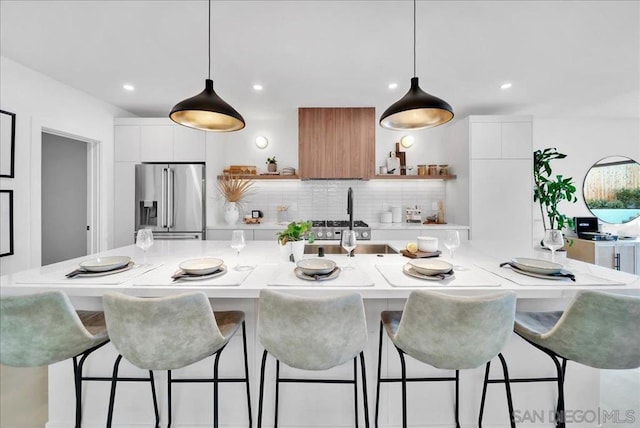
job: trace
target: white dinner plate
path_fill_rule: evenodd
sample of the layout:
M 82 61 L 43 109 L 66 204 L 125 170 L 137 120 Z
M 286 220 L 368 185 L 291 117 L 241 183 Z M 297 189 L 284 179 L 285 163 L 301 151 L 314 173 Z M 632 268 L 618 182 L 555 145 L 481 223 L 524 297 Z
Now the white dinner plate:
M 453 278 L 454 274 L 452 270 L 442 273 L 434 275 L 426 275 L 419 272 L 409 263 L 408 263 L 403 266 L 403 272 L 407 275 L 420 279 L 432 281 L 441 281 L 447 279 Z
M 427 258 L 423 259 L 415 259 L 408 262 L 408 263 L 413 269 L 415 271 L 423 275 L 427 276 L 439 274 L 443 274 L 449 272 L 453 269 L 453 265 L 450 263 L 440 259 L 432 258 Z
M 79 264 L 82 269 L 89 272 L 102 272 L 109 271 L 121 268 L 127 265 L 131 260 L 131 258 L 126 256 L 108 256 L 106 257 L 101 257 L 84 261 Z
M 559 273 L 563 269 L 563 265 L 550 261 L 532 258 L 518 257 L 511 259 L 511 261 L 519 270 L 544 275 Z
M 518 273 L 528 276 L 542 279 L 553 280 L 570 280 L 570 278 L 565 276 L 554 275 L 535 273 L 536 272 L 527 271 L 512 267 L 511 266 L 512 270 Z M 572 274 L 569 271 L 561 269 L 561 270 L 555 273 L 568 274 Z
M 216 258 L 198 258 L 184 261 L 179 264 L 179 268 L 185 272 L 189 274 L 198 275 L 206 275 L 214 272 L 218 270 L 223 264 L 223 260 Z
M 176 277 L 176 281 L 198 281 L 210 279 L 218 277 L 223 275 L 227 273 L 226 265 L 221 265 L 214 271 L 204 275 L 192 274 L 184 275 L 177 278 Z
M 304 274 L 312 276 L 315 275 L 322 275 L 327 274 L 334 270 L 336 266 L 335 261 L 326 258 L 322 258 L 316 257 L 317 258 L 304 259 L 297 262 L 297 266 Z

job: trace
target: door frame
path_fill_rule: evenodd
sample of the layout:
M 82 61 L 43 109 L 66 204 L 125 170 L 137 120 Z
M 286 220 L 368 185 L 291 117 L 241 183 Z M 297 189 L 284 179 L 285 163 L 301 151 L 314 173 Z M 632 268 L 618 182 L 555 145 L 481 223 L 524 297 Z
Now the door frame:
M 98 141 L 81 136 L 43 126 L 40 128 L 40 148 L 42 148 L 42 133 L 45 133 L 78 141 L 83 142 L 87 144 L 87 215 L 86 224 L 89 228 L 86 238 L 87 250 L 87 254 L 97 253 L 100 249 L 99 239 L 100 221 L 100 197 L 101 189 L 99 183 L 102 145 Z M 40 161 L 40 172 L 43 164 Z

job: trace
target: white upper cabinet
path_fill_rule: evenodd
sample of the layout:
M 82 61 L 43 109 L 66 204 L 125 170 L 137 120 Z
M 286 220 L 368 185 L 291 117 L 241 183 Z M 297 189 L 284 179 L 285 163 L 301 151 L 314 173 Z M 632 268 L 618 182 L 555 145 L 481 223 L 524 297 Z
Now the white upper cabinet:
M 115 148 L 115 162 L 204 162 L 206 158 L 206 132 L 174 124 L 167 119 L 131 118 L 116 119 L 114 132 Z
M 199 162 L 205 160 L 206 135 L 204 131 L 188 128 L 184 126 L 174 125 L 173 128 L 173 160 L 181 162 Z
M 140 126 L 116 126 L 114 132 L 114 158 L 116 162 L 137 162 L 140 158 Z
M 507 122 L 501 124 L 501 139 L 502 159 L 532 159 L 532 123 L 530 122 Z
M 141 161 L 146 162 L 156 162 L 173 161 L 173 126 L 169 125 L 170 126 L 141 126 L 141 133 L 140 143 L 141 149 Z
M 471 159 L 497 159 L 501 158 L 502 149 L 501 146 L 501 123 L 471 123 L 471 139 L 473 143 L 471 146 Z
M 492 119 L 487 119 L 471 116 L 470 140 L 474 142 L 471 146 L 471 159 L 531 159 L 532 155 L 532 126 L 531 121 L 521 121 L 517 120 L 511 121 L 486 121 Z

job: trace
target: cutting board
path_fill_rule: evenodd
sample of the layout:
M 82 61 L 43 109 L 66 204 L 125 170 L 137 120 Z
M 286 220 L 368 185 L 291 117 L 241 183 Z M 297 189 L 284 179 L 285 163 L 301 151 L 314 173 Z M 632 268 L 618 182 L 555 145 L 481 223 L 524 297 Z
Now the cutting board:
M 414 253 L 408 251 L 408 250 L 404 249 L 400 251 L 402 255 L 409 258 L 425 258 L 438 257 L 441 253 L 442 252 L 438 250 L 435 252 L 426 252 L 418 251 Z

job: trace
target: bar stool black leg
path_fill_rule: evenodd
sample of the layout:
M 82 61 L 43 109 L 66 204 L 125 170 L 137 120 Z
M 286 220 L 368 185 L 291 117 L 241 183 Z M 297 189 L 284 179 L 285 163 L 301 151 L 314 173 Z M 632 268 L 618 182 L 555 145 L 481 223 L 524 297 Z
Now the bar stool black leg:
M 459 370 L 456 370 L 455 373 L 455 414 L 456 428 L 460 428 L 459 419 Z
M 249 376 L 248 357 L 246 337 L 246 329 L 245 321 L 242 322 L 242 335 L 243 345 L 244 359 L 245 379 L 247 399 L 248 417 L 248 424 L 249 428 L 253 427 L 252 426 L 252 415 L 251 402 L 250 391 Z
M 358 398 L 357 371 L 357 357 L 355 357 L 353 361 L 354 379 L 353 377 L 354 389 L 354 406 L 355 424 L 355 428 L 358 428 Z
M 79 373 L 77 361 L 77 357 L 73 357 L 74 382 L 75 390 L 75 428 L 81 428 L 81 395 L 82 397 L 81 384 L 82 380 L 81 379 L 82 375 L 81 372 Z
M 153 372 L 152 370 L 149 370 L 149 380 L 150 382 L 153 401 L 155 417 L 155 428 L 159 428 L 159 424 L 160 420 L 156 394 L 154 377 Z
M 267 352 L 268 351 L 264 350 L 261 364 L 260 385 L 259 397 L 258 418 L 258 428 L 262 428 L 262 416 L 264 389 L 264 379 L 266 360 L 267 356 Z
M 406 366 L 403 351 L 396 347 L 397 351 L 398 351 L 401 363 L 402 385 L 402 427 L 407 428 L 407 414 L 406 391 L 407 382 L 406 377 Z
M 486 363 L 486 366 L 484 380 L 480 408 L 478 424 L 479 428 L 482 428 L 482 424 L 484 409 L 484 405 L 485 403 L 488 380 L 490 370 L 490 366 L 491 362 L 490 361 Z
M 168 423 L 167 428 L 171 428 L 172 418 L 172 374 L 171 370 L 168 370 L 167 373 L 168 378 L 167 379 L 167 386 L 168 408 Z
M 224 348 L 223 346 L 215 355 L 213 387 L 214 385 L 214 428 L 218 428 L 219 420 L 218 422 L 219 412 L 219 401 L 218 396 L 219 398 L 218 392 L 219 388 L 218 375 L 218 369 L 220 354 Z
M 381 365 L 382 351 L 383 329 L 383 324 L 381 320 L 380 324 L 379 341 L 378 358 L 377 377 L 376 392 L 375 415 L 375 428 L 378 428 L 379 420 L 379 403 L 380 395 L 381 373 Z
M 362 377 L 363 399 L 364 408 L 365 428 L 369 428 L 370 426 L 368 407 L 368 396 L 366 380 L 366 370 L 365 363 L 364 354 L 362 351 L 360 354 L 361 367 Z
M 510 424 L 511 428 L 515 428 L 516 426 L 514 416 L 514 412 L 510 384 L 510 380 L 507 366 L 506 361 L 501 353 L 499 353 L 498 356 L 501 362 L 503 369 L 505 388 L 507 397 L 507 401 L 509 414 Z
M 274 428 L 277 428 L 278 424 L 278 417 L 279 397 L 279 388 L 280 378 L 279 374 L 280 370 L 280 364 L 279 360 L 276 359 L 276 364 L 275 395 L 275 403 L 274 424 Z
M 107 424 L 107 428 L 111 428 L 112 425 L 113 411 L 115 397 L 117 380 L 118 371 L 120 362 L 123 356 L 119 354 L 114 364 L 112 377 L 112 381 L 110 395 L 108 410 Z

